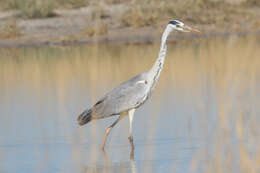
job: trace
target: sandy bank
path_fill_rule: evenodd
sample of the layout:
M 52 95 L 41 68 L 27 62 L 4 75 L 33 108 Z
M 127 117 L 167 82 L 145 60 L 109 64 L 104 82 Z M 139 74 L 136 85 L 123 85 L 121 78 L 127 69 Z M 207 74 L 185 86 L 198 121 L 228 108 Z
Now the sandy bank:
M 0 47 L 18 47 L 31 46 L 54 45 L 76 45 L 81 44 L 104 43 L 146 43 L 158 41 L 165 26 L 170 18 L 168 17 L 159 20 L 155 20 L 155 24 L 149 24 L 146 26 L 133 26 L 125 25 L 122 17 L 126 8 L 125 6 L 119 4 L 111 6 L 97 18 L 93 18 L 93 8 L 87 7 L 77 9 L 57 10 L 55 12 L 56 16 L 54 17 L 41 19 L 25 19 L 17 17 L 17 11 L 0 12 L 0 28 L 1 32 L 9 32 L 7 28 L 8 25 L 15 25 L 19 30 L 19 35 L 12 37 L 5 37 L 5 35 L 0 33 Z M 234 34 L 259 33 L 260 29 L 260 7 L 243 7 L 243 8 L 232 5 L 227 7 L 211 7 L 207 10 L 193 11 L 192 12 L 171 17 L 174 19 L 178 19 L 202 31 L 204 33 L 199 37 L 210 36 L 224 36 Z M 187 34 L 178 34 L 171 38 L 193 37 L 195 35 Z

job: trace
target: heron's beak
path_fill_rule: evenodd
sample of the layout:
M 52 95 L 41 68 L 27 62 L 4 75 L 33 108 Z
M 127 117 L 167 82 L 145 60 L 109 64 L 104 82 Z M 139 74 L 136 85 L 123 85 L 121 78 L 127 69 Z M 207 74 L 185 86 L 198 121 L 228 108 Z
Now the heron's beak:
M 185 25 L 182 27 L 184 31 L 192 32 L 197 34 L 201 34 L 202 33 L 198 30 L 192 28 L 186 25 Z

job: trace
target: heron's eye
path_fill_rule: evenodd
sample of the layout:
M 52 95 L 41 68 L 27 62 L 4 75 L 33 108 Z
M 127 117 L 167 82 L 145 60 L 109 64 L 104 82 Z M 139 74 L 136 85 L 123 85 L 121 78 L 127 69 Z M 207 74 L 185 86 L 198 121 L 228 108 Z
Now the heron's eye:
M 176 27 L 179 28 L 181 26 L 177 24 Z

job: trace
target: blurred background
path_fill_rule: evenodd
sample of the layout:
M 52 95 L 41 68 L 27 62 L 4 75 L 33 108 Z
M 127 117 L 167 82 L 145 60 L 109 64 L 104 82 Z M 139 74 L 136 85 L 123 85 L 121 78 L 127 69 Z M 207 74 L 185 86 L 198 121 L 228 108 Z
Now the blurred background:
M 149 42 L 159 38 L 163 28 L 168 21 L 172 19 L 179 19 L 190 25 L 194 25 L 202 30 L 205 35 L 234 33 L 255 32 L 259 33 L 260 23 L 260 0 L 163 0 L 159 1 L 155 0 L 58 0 L 0 0 L 0 46 L 47 44 L 54 43 L 65 44 L 83 42 L 102 42 L 106 41 L 125 42 Z
M 17 172 L 22 173 L 68 173 L 72 172 L 89 173 L 135 173 L 139 172 L 216 173 L 260 173 L 260 94 L 260 48 L 260 1 L 256 0 L 140 0 L 103 0 L 99 1 L 89 0 L 0 0 L 0 172 L 7 173 Z M 100 148 L 105 130 L 116 119 L 113 117 L 93 122 L 80 128 L 76 120 L 78 114 L 93 104 L 109 90 L 133 76 L 149 69 L 155 61 L 159 50 L 161 33 L 170 19 L 177 19 L 202 31 L 200 36 L 175 32 L 169 37 L 166 61 L 157 86 L 150 100 L 136 111 L 133 126 L 135 150 L 132 150 L 127 138 L 129 126 L 128 119 L 124 119 L 117 124 L 108 138 L 106 152 L 102 152 Z

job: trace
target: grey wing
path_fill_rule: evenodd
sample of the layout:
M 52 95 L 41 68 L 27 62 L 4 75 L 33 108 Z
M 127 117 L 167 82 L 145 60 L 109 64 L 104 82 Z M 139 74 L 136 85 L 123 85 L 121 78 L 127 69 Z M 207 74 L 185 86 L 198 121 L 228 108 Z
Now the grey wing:
M 100 100 L 93 106 L 92 111 L 93 111 L 92 118 L 97 119 L 107 117 L 113 115 L 119 114 L 133 108 L 135 108 L 141 105 L 146 99 L 149 88 L 146 81 L 145 80 L 145 73 L 143 73 L 121 84 L 108 93 Z

